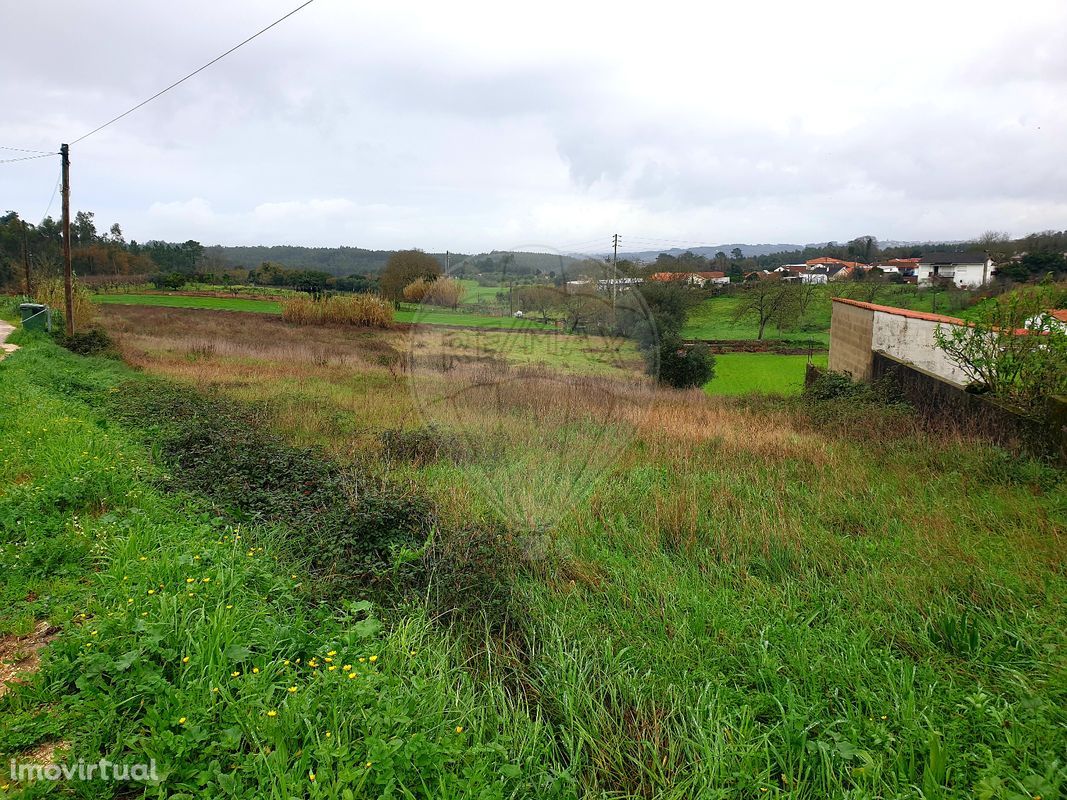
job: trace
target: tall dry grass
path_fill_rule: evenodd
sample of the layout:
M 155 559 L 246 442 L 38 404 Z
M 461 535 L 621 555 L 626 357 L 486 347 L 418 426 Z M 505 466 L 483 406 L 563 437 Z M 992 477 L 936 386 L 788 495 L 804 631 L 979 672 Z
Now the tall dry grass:
M 317 299 L 298 297 L 282 301 L 283 319 L 288 322 L 303 325 L 330 324 L 364 327 L 386 328 L 391 327 L 394 317 L 393 306 L 377 296 L 366 294 L 358 294 Z
M 465 287 L 457 280 L 450 278 L 439 278 L 433 281 L 429 281 L 423 278 L 419 278 L 406 286 L 403 291 L 403 296 L 408 302 L 429 304 L 444 307 L 456 308 L 465 294 Z
M 61 323 L 65 310 L 65 285 L 63 280 L 54 278 L 38 282 L 33 293 L 35 300 L 53 309 L 53 314 L 58 316 Z M 94 321 L 96 308 L 91 299 L 90 291 L 76 279 L 73 285 L 73 311 L 75 330 L 84 330 Z

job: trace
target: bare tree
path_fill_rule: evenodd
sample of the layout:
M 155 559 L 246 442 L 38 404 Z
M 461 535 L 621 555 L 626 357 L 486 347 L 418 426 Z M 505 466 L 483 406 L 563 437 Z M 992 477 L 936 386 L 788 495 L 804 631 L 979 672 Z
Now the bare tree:
M 734 320 L 753 319 L 758 325 L 758 334 L 757 339 L 762 340 L 768 323 L 775 323 L 780 328 L 787 326 L 797 318 L 798 308 L 798 286 L 775 278 L 765 278 L 748 282 L 740 293 L 741 299 L 734 312 Z

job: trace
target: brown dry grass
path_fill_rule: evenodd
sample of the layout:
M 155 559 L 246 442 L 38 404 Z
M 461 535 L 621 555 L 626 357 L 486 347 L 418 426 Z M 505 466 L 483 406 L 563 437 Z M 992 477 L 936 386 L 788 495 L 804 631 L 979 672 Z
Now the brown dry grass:
M 305 297 L 296 297 L 282 300 L 282 317 L 287 322 L 303 325 L 340 325 L 360 327 L 388 328 L 393 324 L 394 310 L 391 304 L 379 297 L 367 294 L 355 294 L 316 299 Z

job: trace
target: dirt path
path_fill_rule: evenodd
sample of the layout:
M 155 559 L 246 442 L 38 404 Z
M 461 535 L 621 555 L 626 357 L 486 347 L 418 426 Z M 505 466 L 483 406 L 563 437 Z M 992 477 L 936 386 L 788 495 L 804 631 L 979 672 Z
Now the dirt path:
M 0 361 L 8 354 L 20 348 L 17 345 L 5 343 L 7 338 L 15 329 L 13 326 L 6 322 L 0 320 Z

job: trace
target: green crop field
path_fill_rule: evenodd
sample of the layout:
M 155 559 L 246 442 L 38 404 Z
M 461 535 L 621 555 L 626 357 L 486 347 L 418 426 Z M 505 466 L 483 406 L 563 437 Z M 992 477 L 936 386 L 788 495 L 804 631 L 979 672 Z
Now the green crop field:
M 275 301 L 238 298 L 208 297 L 161 293 L 157 294 L 93 294 L 93 301 L 97 303 L 182 308 L 194 308 L 274 314 L 281 314 L 282 308 L 281 303 Z M 551 330 L 553 326 L 529 319 L 515 319 L 509 316 L 494 316 L 426 307 L 421 308 L 404 302 L 394 316 L 397 322 L 433 325 L 450 325 L 483 328 L 533 328 Z
M 1067 790 L 1065 472 L 959 432 L 920 425 L 908 409 L 855 398 L 754 400 L 652 388 L 640 377 L 552 358 L 550 336 L 528 355 L 547 369 L 519 370 L 497 358 L 404 367 L 399 332 L 300 329 L 291 340 L 276 335 L 277 319 L 257 339 L 239 315 L 199 314 L 153 326 L 157 308 L 116 308 L 102 315 L 116 348 L 103 356 L 74 356 L 43 334 L 16 333 L 21 348 L 0 365 L 0 657 L 27 672 L 0 700 L 0 796 L 284 798 L 861 798 L 1053 798 Z M 158 764 L 159 785 L 10 785 L 6 764 L 52 747 L 70 761 Z M 720 380 L 736 388 L 750 374 L 788 391 L 800 357 L 719 357 Z M 505 351 L 513 343 L 491 332 L 452 331 L 452 349 Z M 38 664 L 26 655 L 34 632 L 50 631 Z
M 805 355 L 782 355 L 770 353 L 728 353 L 715 356 L 716 375 L 704 388 L 709 395 L 777 394 L 787 395 L 798 394 L 803 387 L 806 365 L 809 358 Z M 811 360 L 816 366 L 825 367 L 827 358 L 824 353 L 816 353 Z

